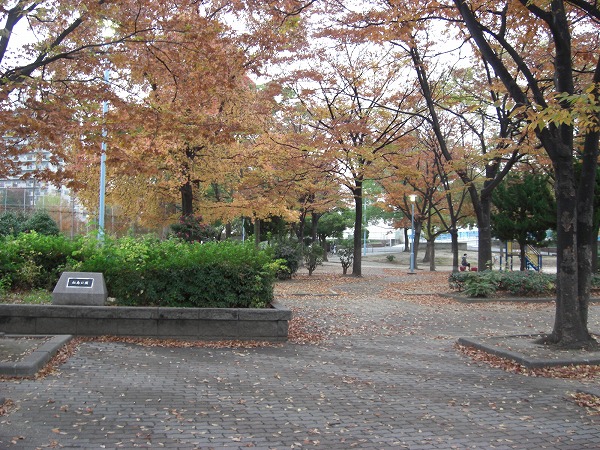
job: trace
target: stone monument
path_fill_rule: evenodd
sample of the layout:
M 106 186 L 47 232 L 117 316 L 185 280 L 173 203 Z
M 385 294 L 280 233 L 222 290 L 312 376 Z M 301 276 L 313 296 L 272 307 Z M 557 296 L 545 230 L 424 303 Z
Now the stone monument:
M 105 282 L 102 273 L 80 272 L 63 272 L 53 291 L 52 295 L 53 299 L 52 303 L 56 305 L 76 305 L 99 306 L 104 306 L 108 296 Z

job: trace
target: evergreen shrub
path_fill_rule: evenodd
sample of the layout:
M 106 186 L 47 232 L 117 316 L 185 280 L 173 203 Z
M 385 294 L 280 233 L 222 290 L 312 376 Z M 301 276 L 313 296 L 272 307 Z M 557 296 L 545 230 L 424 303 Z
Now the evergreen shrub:
M 116 298 L 116 305 L 137 306 L 209 307 L 265 307 L 273 300 L 273 284 L 277 271 L 282 269 L 284 263 L 278 259 L 274 261 L 266 251 L 257 249 L 252 243 L 219 242 L 199 243 L 189 243 L 178 239 L 160 240 L 153 238 L 122 238 L 118 240 L 107 239 L 102 247 L 88 245 L 81 250 L 81 261 L 72 268 L 80 271 L 103 272 L 109 295 Z
M 43 235 L 33 231 L 28 233 L 22 233 L 16 236 L 6 236 L 1 239 L 0 246 L 0 278 L 5 287 L 10 286 L 11 290 L 53 289 L 65 267 L 71 259 L 73 254 L 81 245 L 79 241 L 72 241 L 61 235 Z
M 449 277 L 449 285 L 451 289 L 462 292 L 471 297 L 487 297 L 499 291 L 506 291 L 512 295 L 531 296 L 550 294 L 554 293 L 556 277 L 555 275 L 531 271 L 484 271 L 480 272 L 458 272 L 452 273 Z
M 467 296 L 480 298 L 483 297 L 488 297 L 496 292 L 498 288 L 498 277 L 496 276 L 496 272 L 486 271 L 481 272 L 469 272 L 474 275 L 467 277 L 464 284 L 464 291 Z
M 302 260 L 302 253 L 299 244 L 295 241 L 288 239 L 280 239 L 272 245 L 274 259 L 280 259 L 284 261 L 282 268 L 277 274 L 277 278 L 282 279 L 290 279 L 297 272 Z
M 513 295 L 522 295 L 527 296 L 554 293 L 556 276 L 533 271 L 509 271 L 504 273 L 500 280 L 500 289 L 507 291 Z
M 323 262 L 324 250 L 321 246 L 316 243 L 312 243 L 303 247 L 303 256 L 305 265 L 309 272 L 309 275 L 313 275 L 312 274 L 318 265 L 322 265 Z

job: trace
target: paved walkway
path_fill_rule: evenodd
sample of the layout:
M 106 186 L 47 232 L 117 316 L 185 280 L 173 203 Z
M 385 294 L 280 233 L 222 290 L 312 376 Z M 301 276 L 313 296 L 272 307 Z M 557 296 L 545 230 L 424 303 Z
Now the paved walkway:
M 383 271 L 382 264 L 365 263 L 363 281 L 332 277 L 324 289 L 315 287 L 311 295 L 303 295 L 301 283 L 295 280 L 284 288 L 279 300 L 329 337 L 319 345 L 294 344 L 250 349 L 154 348 L 114 343 L 87 342 L 61 368 L 60 373 L 41 380 L 0 382 L 1 395 L 16 403 L 11 413 L 0 417 L 0 449 L 67 448 L 94 449 L 141 448 L 202 449 L 238 448 L 421 449 L 469 449 L 473 448 L 522 449 L 600 449 L 600 416 L 592 416 L 570 400 L 569 395 L 587 384 L 576 381 L 527 377 L 476 364 L 453 349 L 458 336 L 547 332 L 553 321 L 553 308 L 548 305 L 463 305 L 433 295 L 422 297 L 411 295 L 435 290 L 434 279 L 426 272 L 407 276 L 405 270 Z M 600 306 L 591 306 L 590 329 L 600 331 Z M 323 273 L 342 270 L 333 265 L 317 269 L 315 276 L 329 277 Z

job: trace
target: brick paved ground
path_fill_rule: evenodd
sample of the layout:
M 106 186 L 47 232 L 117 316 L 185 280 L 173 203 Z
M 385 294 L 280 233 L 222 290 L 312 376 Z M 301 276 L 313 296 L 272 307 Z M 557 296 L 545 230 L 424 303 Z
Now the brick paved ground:
M 554 313 L 551 306 L 462 305 L 432 295 L 417 303 L 415 294 L 438 289 L 427 272 L 407 276 L 403 270 L 383 272 L 379 266 L 365 267 L 363 280 L 331 279 L 325 290 L 315 285 L 308 290 L 297 280 L 280 290 L 281 301 L 330 336 L 322 345 L 286 344 L 282 346 L 250 349 L 148 348 L 125 344 L 92 342 L 82 344 L 76 354 L 61 367 L 61 373 L 44 379 L 0 383 L 1 395 L 15 401 L 13 412 L 0 418 L 0 448 L 16 449 L 53 448 L 167 448 L 174 449 L 265 448 L 400 449 L 534 448 L 567 449 L 600 448 L 600 420 L 569 400 L 569 394 L 582 386 L 582 382 L 520 376 L 476 364 L 453 349 L 457 337 L 490 333 L 533 333 L 550 329 Z M 590 329 L 600 331 L 600 306 L 591 306 Z M 319 267 L 316 276 L 327 270 Z M 330 271 L 342 270 L 329 265 Z

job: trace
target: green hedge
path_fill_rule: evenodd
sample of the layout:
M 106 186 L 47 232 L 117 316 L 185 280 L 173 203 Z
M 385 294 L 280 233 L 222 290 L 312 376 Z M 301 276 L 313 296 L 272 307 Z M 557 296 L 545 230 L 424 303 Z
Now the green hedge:
M 272 301 L 275 274 L 285 268 L 280 260 L 274 260 L 268 251 L 256 249 L 251 243 L 242 244 L 233 242 L 189 243 L 176 239 L 162 241 L 155 238 L 128 238 L 114 239 L 106 238 L 104 245 L 100 246 L 95 238 L 70 240 L 63 236 L 45 236 L 33 232 L 0 238 L 0 291 L 15 290 L 53 289 L 63 271 L 100 272 L 104 274 L 109 296 L 114 297 L 118 305 L 141 306 L 222 307 L 264 307 Z
M 175 239 L 163 241 L 151 238 L 136 239 L 124 238 L 117 240 L 108 240 L 100 247 L 91 242 L 82 248 L 77 258 L 81 261 L 73 266 L 72 270 L 88 272 L 103 272 L 109 295 L 116 298 L 117 305 L 142 306 L 205 307 L 264 307 L 272 301 L 275 274 L 281 267 L 279 261 L 274 261 L 268 252 L 256 249 L 252 243 L 245 244 L 232 242 L 188 243 Z
M 504 291 L 514 295 L 524 296 L 547 295 L 553 294 L 555 290 L 556 275 L 529 271 L 483 271 L 481 272 L 456 272 L 451 274 L 449 278 L 449 284 L 452 289 L 460 291 L 471 297 L 487 297 L 492 295 L 498 291 Z
M 81 246 L 81 240 L 72 241 L 61 235 L 53 236 L 39 234 L 35 232 L 23 233 L 16 236 L 5 236 L 0 239 L 0 280 L 6 289 L 19 290 L 45 289 L 52 290 L 56 284 L 62 272 L 70 261 L 74 252 Z

